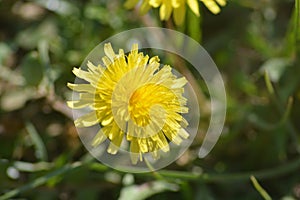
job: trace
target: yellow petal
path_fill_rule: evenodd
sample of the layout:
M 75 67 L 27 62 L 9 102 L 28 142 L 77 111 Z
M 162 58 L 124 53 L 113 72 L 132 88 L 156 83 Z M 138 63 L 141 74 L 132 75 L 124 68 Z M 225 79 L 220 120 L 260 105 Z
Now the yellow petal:
M 67 101 L 67 103 L 68 107 L 76 109 L 78 109 L 86 107 L 92 104 L 92 102 L 90 101 L 85 101 L 79 100 L 81 101 Z
M 173 80 L 173 84 L 171 88 L 173 89 L 178 88 L 182 88 L 187 82 L 187 81 L 185 77 L 181 77 L 181 78 Z
M 168 20 L 170 18 L 172 11 L 172 7 L 171 2 L 165 2 L 161 5 L 160 10 L 160 19 L 163 20 Z
M 140 144 L 139 142 L 141 152 L 144 153 L 146 153 L 150 151 L 148 144 L 149 145 L 148 143 L 149 139 L 147 138 L 143 138 L 141 139 L 140 140 Z
M 87 81 L 91 83 L 92 83 L 95 87 L 98 81 L 98 77 L 91 73 L 87 71 L 82 70 L 78 68 L 73 68 L 72 72 L 73 70 L 73 72 L 77 77 Z
M 148 1 L 144 0 L 140 8 L 140 14 L 143 15 L 147 13 L 151 7 L 151 6 Z
M 156 8 L 160 6 L 162 2 L 162 0 L 149 0 L 149 3 L 152 7 Z
M 180 6 L 184 5 L 185 7 L 184 2 L 183 0 L 171 0 L 172 2 L 172 7 L 174 8 L 178 8 Z
M 80 93 L 80 100 L 83 100 L 88 101 L 86 100 L 93 101 L 97 101 L 96 96 L 95 94 L 87 93 Z
M 176 25 L 180 25 L 184 22 L 185 18 L 186 10 L 186 6 L 184 5 L 181 6 L 177 8 L 174 8 L 174 12 L 173 15 L 174 21 Z
M 134 54 L 138 53 L 138 44 L 137 43 L 133 43 L 131 49 L 131 53 Z
M 189 135 L 186 131 L 186 130 L 182 128 L 178 131 L 178 135 L 183 138 L 186 139 L 190 136 Z
M 220 12 L 220 8 L 219 7 L 214 0 L 201 0 L 210 11 L 214 14 L 218 14 Z
M 136 137 L 137 136 L 135 132 L 135 122 L 134 124 L 133 120 L 129 120 L 127 124 L 127 133 L 128 135 Z
M 187 127 L 189 123 L 187 121 L 185 118 L 183 118 L 180 124 L 181 124 L 182 127 Z
M 131 141 L 130 148 L 130 154 L 131 160 L 133 164 L 137 164 L 139 157 L 141 161 L 142 160 L 142 156 L 141 156 L 139 147 L 137 142 L 136 139 L 134 139 Z
M 182 107 L 184 106 L 180 107 L 178 112 L 183 113 L 188 113 L 189 109 L 188 107 Z
M 87 65 L 88 67 L 88 71 L 96 74 L 101 74 L 104 70 L 104 69 L 100 64 L 96 67 L 92 62 L 88 61 Z
M 140 68 L 145 67 L 146 66 L 149 59 L 149 56 L 147 55 L 145 56 L 141 56 L 140 63 L 139 64 Z
M 193 12 L 194 13 L 198 16 L 200 16 L 199 7 L 198 1 L 196 0 L 187 0 L 187 3 L 190 8 Z
M 157 144 L 162 151 L 167 152 L 169 151 L 169 145 L 164 135 L 164 133 L 163 135 L 160 131 L 157 135 L 159 139 L 157 140 Z
M 152 151 L 151 154 L 155 161 L 156 160 L 160 158 L 160 153 L 159 155 L 158 151 Z
M 130 152 L 137 153 L 141 152 L 140 151 L 137 141 L 137 140 L 134 136 L 133 138 L 130 145 Z
M 130 156 L 132 164 L 135 164 L 133 165 L 137 164 L 138 160 L 140 156 L 140 154 L 136 153 L 134 153 L 130 152 Z
M 104 141 L 107 139 L 107 138 L 101 129 L 100 129 L 96 135 L 93 139 L 92 143 L 92 147 L 93 145 L 94 147 L 99 145 Z
M 219 5 L 224 6 L 226 5 L 226 0 L 216 0 Z
M 88 61 L 87 65 L 89 69 L 91 69 L 93 71 L 97 71 L 97 68 L 92 62 Z
M 95 93 L 95 88 L 90 84 L 77 84 L 67 83 L 67 86 L 71 89 L 78 92 L 82 92 Z
M 154 56 L 153 58 L 152 56 L 149 62 L 149 64 L 155 63 L 159 63 L 160 60 L 158 56 Z
M 174 138 L 173 136 L 172 142 L 177 145 L 180 145 L 182 141 L 182 140 L 177 134 Z
M 106 126 L 113 122 L 113 118 L 114 120 L 113 115 L 108 115 L 107 117 L 102 120 L 101 124 L 102 126 Z
M 108 67 L 112 64 L 111 60 L 106 56 L 102 57 L 102 60 L 105 66 Z
M 104 51 L 107 56 L 108 56 L 111 61 L 114 61 L 114 59 L 116 56 L 114 50 L 112 48 L 111 43 L 106 43 L 104 46 Z
M 126 9 L 131 9 L 137 4 L 139 0 L 127 0 L 124 5 Z
M 118 151 L 120 147 L 121 143 L 123 139 L 123 135 L 124 135 L 122 131 L 119 131 L 119 133 L 111 142 L 107 150 L 108 153 L 112 154 L 116 154 Z
M 102 127 L 102 130 L 103 132 L 106 136 L 108 138 L 111 140 L 115 139 L 113 138 L 117 136 L 115 132 L 111 132 L 112 126 L 110 125 L 111 126 L 106 126 Z
M 131 70 L 132 69 L 140 65 L 137 64 L 139 64 L 138 61 L 139 63 L 139 58 L 141 57 L 138 53 L 138 45 L 139 44 L 135 43 L 133 44 L 132 45 L 131 52 L 128 56 L 127 58 L 128 66 Z
M 118 152 L 119 147 L 114 144 L 115 143 L 110 143 L 108 149 L 107 147 L 107 152 L 114 155 Z
M 91 112 L 87 114 L 80 117 L 74 121 L 76 127 L 87 127 L 92 126 L 98 123 L 99 123 L 100 119 L 97 116 L 95 112 Z

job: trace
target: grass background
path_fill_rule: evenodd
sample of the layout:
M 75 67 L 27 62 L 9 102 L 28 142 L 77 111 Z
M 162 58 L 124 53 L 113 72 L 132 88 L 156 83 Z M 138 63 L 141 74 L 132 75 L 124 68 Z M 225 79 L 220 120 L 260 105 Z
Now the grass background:
M 300 101 L 300 68 L 299 64 L 300 46 L 300 12 L 299 0 L 231 0 L 218 16 L 212 15 L 201 3 L 201 17 L 197 18 L 188 10 L 186 22 L 182 27 L 174 27 L 172 21 L 160 22 L 158 18 L 158 10 L 153 10 L 145 16 L 139 16 L 137 10 L 129 11 L 124 9 L 123 1 L 117 0 L 72 0 L 36 0 L 32 1 L 0 0 L 0 195 L 0 199 L 132 199 L 266 199 L 270 199 L 263 189 L 274 199 L 300 199 L 300 137 L 299 133 Z M 71 91 L 66 87 L 66 83 L 75 81 L 71 69 L 81 64 L 87 54 L 100 42 L 121 31 L 144 26 L 160 26 L 178 30 L 189 35 L 201 43 L 215 61 L 225 81 L 228 104 L 226 121 L 222 136 L 213 150 L 204 160 L 196 157 L 202 140 L 200 136 L 180 159 L 161 171 L 143 174 L 128 174 L 111 169 L 92 159 L 81 144 L 71 118 L 72 112 L 65 106 L 65 100 L 70 99 Z M 199 132 L 205 132 L 209 117 L 208 113 L 203 116 Z M 198 84 L 203 88 L 204 99 L 203 105 L 210 101 L 203 84 L 199 79 Z

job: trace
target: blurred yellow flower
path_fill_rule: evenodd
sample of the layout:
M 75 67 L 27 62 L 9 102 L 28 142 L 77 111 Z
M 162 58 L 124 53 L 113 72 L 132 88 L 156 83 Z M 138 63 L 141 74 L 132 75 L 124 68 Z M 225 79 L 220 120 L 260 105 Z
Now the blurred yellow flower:
M 176 25 L 180 25 L 184 22 L 186 11 L 186 3 L 192 11 L 194 13 L 198 16 L 200 17 L 198 0 L 142 0 L 141 7 L 140 5 L 140 10 L 141 14 L 145 14 L 151 7 L 156 8 L 160 7 L 159 14 L 160 12 L 160 19 L 163 20 L 168 20 L 173 12 L 173 18 Z M 226 4 L 226 0 L 200 0 L 213 14 L 217 14 L 221 11 L 219 6 L 225 6 Z M 125 3 L 125 7 L 128 9 L 132 9 L 134 6 L 140 2 L 140 0 L 127 0 Z
M 127 56 L 121 48 L 117 55 L 112 48 L 111 44 L 107 43 L 104 47 L 104 51 L 106 55 L 102 59 L 105 66 L 100 65 L 96 66 L 89 61 L 87 65 L 87 71 L 79 68 L 74 68 L 73 73 L 79 78 L 89 83 L 76 84 L 68 83 L 68 87 L 79 93 L 79 100 L 74 100 L 67 102 L 68 106 L 75 109 L 87 107 L 91 108 L 91 112 L 76 119 L 75 122 L 76 127 L 87 127 L 100 124 L 101 128 L 94 137 L 92 144 L 94 146 L 98 146 L 107 139 L 111 141 L 107 153 L 116 154 L 121 146 L 126 148 L 126 141 L 131 144 L 128 148 L 131 158 L 133 164 L 143 160 L 143 154 L 147 153 L 151 153 L 154 159 L 158 159 L 160 149 L 164 152 L 170 151 L 168 140 L 179 146 L 183 139 L 187 139 L 190 135 L 183 129 L 189 124 L 181 115 L 188 112 L 186 105 L 187 99 L 183 97 L 184 87 L 187 81 L 184 77 L 178 79 L 172 72 L 170 66 L 166 65 L 160 67 L 159 58 L 156 56 L 149 59 L 149 56 L 137 51 L 139 46 L 135 43 Z

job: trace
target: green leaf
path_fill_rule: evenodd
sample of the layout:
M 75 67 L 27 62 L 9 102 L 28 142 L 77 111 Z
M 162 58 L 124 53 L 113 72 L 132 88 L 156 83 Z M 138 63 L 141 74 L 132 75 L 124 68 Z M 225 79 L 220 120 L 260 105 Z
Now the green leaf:
M 21 70 L 27 84 L 28 85 L 32 86 L 36 86 L 40 83 L 43 78 L 43 68 L 42 64 L 40 60 L 37 52 L 32 52 L 28 54 L 27 54 L 21 63 Z
M 90 4 L 86 6 L 84 10 L 84 14 L 86 18 L 91 19 L 99 20 L 99 21 L 107 23 L 109 19 L 109 14 L 108 10 L 103 7 L 99 6 L 95 6 L 95 5 Z
M 52 0 L 48 1 L 42 0 L 35 0 L 36 3 L 43 7 L 60 15 L 64 16 L 69 15 L 73 15 L 71 14 L 77 15 L 79 14 L 79 10 L 74 3 L 68 2 L 69 1 L 59 0 Z
M 262 74 L 263 73 L 267 72 L 269 77 L 272 82 L 278 82 L 284 73 L 286 69 L 290 64 L 290 61 L 286 58 L 272 58 L 268 60 L 262 65 L 261 70 Z
M 195 197 L 194 199 L 210 200 L 214 200 L 215 198 L 212 191 L 210 189 L 207 184 L 206 185 L 203 181 L 199 181 L 196 188 L 197 188 L 195 192 Z
M 26 49 L 35 49 L 38 45 L 38 44 L 41 40 L 45 40 L 49 42 L 49 44 L 53 44 L 59 40 L 58 34 L 58 30 L 57 25 L 55 21 L 51 19 L 46 19 L 48 20 L 45 20 L 41 23 L 37 25 L 33 25 L 28 28 L 21 31 L 17 36 L 15 40 L 18 45 Z
M 35 91 L 31 88 L 27 88 L 25 89 L 19 89 L 9 90 L 5 92 L 2 96 L 1 101 L 1 108 L 6 111 L 10 111 L 18 109 L 24 106 L 27 101 L 35 96 Z
M 76 191 L 76 198 L 74 198 L 80 200 L 85 199 L 97 199 L 99 191 L 100 190 L 98 190 L 95 188 L 83 188 Z
M 7 56 L 11 54 L 12 52 L 12 51 L 9 46 L 5 43 L 0 42 L 0 65 L 3 64 L 3 63 Z

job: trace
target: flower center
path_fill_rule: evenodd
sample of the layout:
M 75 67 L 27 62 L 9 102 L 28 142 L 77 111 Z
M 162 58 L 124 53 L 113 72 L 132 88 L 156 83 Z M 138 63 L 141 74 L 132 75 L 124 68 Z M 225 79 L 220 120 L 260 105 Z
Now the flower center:
M 146 85 L 141 87 L 134 91 L 130 98 L 129 102 L 129 106 L 128 108 L 130 115 L 131 118 L 135 123 L 136 124 L 141 127 L 147 126 L 149 124 L 150 118 L 149 112 L 150 108 L 153 104 L 153 98 L 151 98 L 151 93 L 149 93 L 149 89 L 154 86 L 150 85 Z
M 166 90 L 167 89 L 163 86 L 155 84 L 147 84 L 145 85 L 140 87 L 134 91 L 129 100 L 128 110 L 131 118 L 135 124 L 141 127 L 148 126 L 151 122 L 151 116 L 153 119 L 153 117 L 157 118 L 159 116 L 163 114 L 163 109 L 162 107 L 164 103 L 163 100 L 165 99 L 162 95 L 161 97 L 162 92 Z

